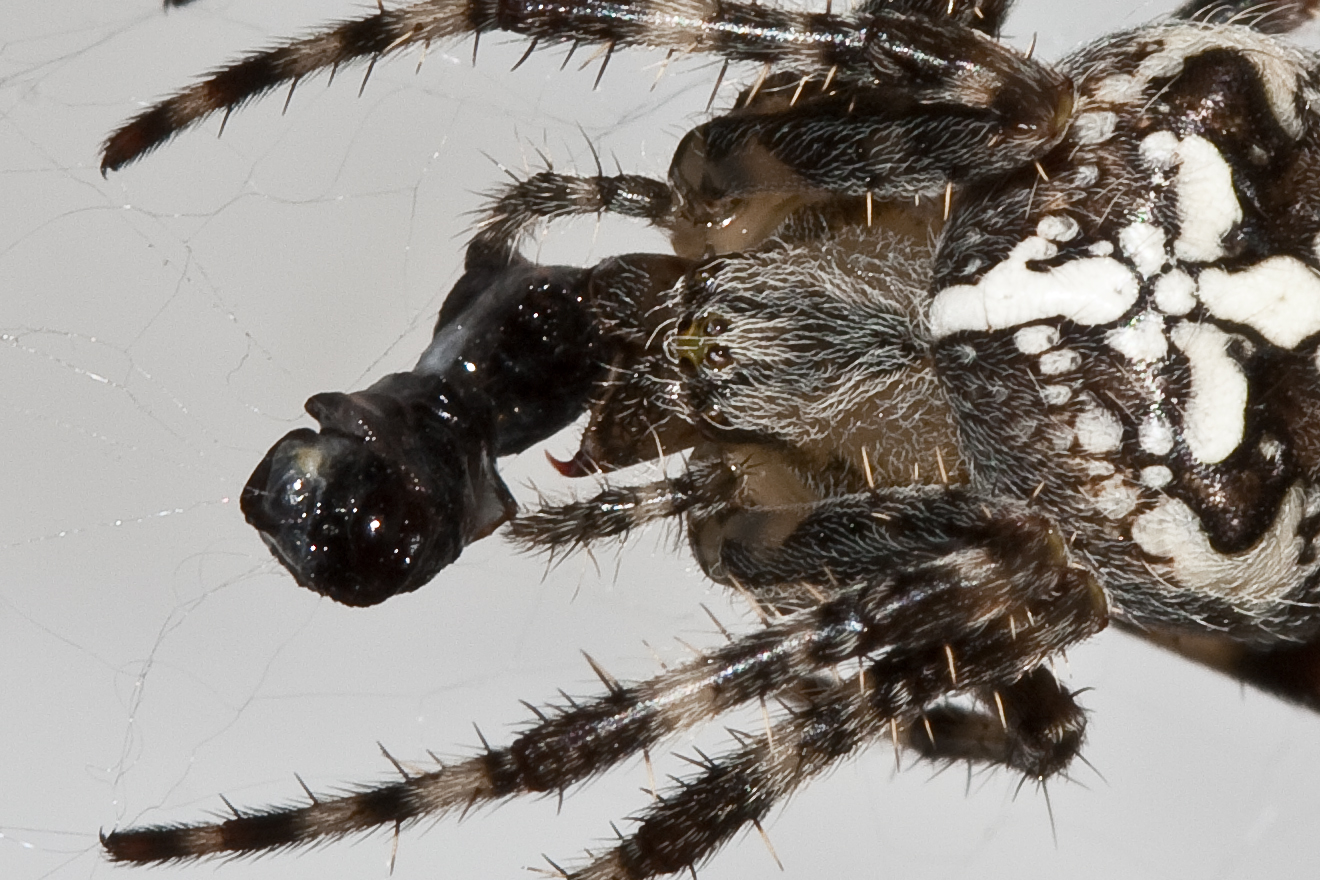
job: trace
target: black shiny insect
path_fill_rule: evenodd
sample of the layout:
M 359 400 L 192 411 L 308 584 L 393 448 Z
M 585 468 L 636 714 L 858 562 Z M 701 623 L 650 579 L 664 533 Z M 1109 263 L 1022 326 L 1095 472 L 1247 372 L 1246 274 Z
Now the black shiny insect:
M 325 69 L 435 40 L 502 29 L 541 43 L 654 46 L 764 65 L 732 110 L 695 128 L 678 145 L 668 179 L 538 173 L 497 193 L 417 367 L 350 394 L 318 394 L 307 403 L 321 430 L 294 430 L 272 449 L 243 490 L 243 512 L 299 583 L 349 605 L 371 605 L 425 584 L 472 542 L 502 527 L 523 547 L 555 552 L 623 536 L 648 521 L 681 516 L 697 561 L 713 580 L 738 590 L 766 615 L 766 627 L 642 684 L 607 683 L 602 697 L 551 707 L 509 745 L 383 786 L 207 824 L 136 827 L 104 836 L 112 860 L 154 862 L 293 846 L 460 811 L 520 794 L 562 792 L 690 727 L 769 697 L 788 708 L 645 808 L 634 831 L 566 876 L 639 879 L 692 869 L 810 779 L 879 738 L 929 758 L 1001 765 L 1042 781 L 1064 770 L 1082 748 L 1085 713 L 1049 670 L 1050 660 L 1112 622 L 1289 699 L 1320 708 L 1320 354 L 1320 59 L 1277 38 L 1313 16 L 1317 3 L 1189 2 L 1168 21 L 1109 36 L 1050 66 L 997 43 L 1008 0 L 872 0 L 849 14 L 805 13 L 717 0 L 574 0 L 568 3 L 432 0 L 354 20 L 242 60 L 141 114 L 106 141 L 103 169 L 119 169 L 204 117 Z M 682 472 L 645 486 L 609 485 L 595 497 L 520 513 L 496 464 L 586 415 L 581 449 L 560 471 L 578 477 L 686 451 Z M 542 220 L 604 211 L 643 219 L 669 232 L 675 253 L 621 255 L 588 268 L 535 266 L 518 254 L 521 237 Z

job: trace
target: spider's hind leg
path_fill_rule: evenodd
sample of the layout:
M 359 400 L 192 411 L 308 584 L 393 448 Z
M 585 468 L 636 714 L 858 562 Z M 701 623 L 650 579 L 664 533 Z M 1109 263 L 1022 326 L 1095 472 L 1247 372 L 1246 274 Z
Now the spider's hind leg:
M 221 823 L 129 829 L 107 835 L 103 842 L 114 860 L 163 861 L 292 846 L 452 813 L 519 795 L 562 791 L 654 746 L 666 737 L 764 698 L 784 695 L 794 709 L 768 736 L 753 740 L 653 807 L 635 835 L 578 876 L 635 880 L 692 866 L 804 782 L 891 728 L 911 726 L 950 697 L 1000 688 L 1012 699 L 1013 685 L 1070 645 L 1097 632 L 1105 624 L 1106 602 L 1093 577 L 1073 564 L 1055 528 L 1019 505 L 961 504 L 966 514 L 945 520 L 954 540 L 932 542 L 925 553 L 896 555 L 858 579 L 820 579 L 819 601 L 643 683 L 623 684 L 606 677 L 607 694 L 538 713 L 538 720 L 507 746 L 370 790 L 314 800 L 306 806 L 245 812 Z M 837 515 L 826 539 L 839 543 L 869 540 L 865 530 L 852 528 Z M 882 531 L 890 525 L 868 514 L 864 518 Z M 901 535 L 890 535 L 889 545 L 902 544 Z M 935 508 L 917 518 L 940 515 Z
M 773 807 L 816 776 L 888 734 L 934 760 L 961 760 L 1006 766 L 1042 780 L 1064 769 L 1080 748 L 1085 721 L 1083 713 L 1047 671 L 1038 669 L 999 687 L 998 715 L 972 714 L 938 707 L 923 713 L 894 711 L 885 688 L 878 686 L 871 669 L 840 682 L 819 678 L 795 692 L 788 715 L 760 737 L 737 735 L 741 747 L 729 755 L 701 759 L 702 772 L 660 795 L 657 802 L 640 815 L 638 828 L 615 849 L 568 875 L 568 880 L 634 880 L 681 872 L 700 864 L 747 824 L 759 825 Z
M 828 680 L 804 665 L 791 674 L 800 685 L 787 696 L 800 701 L 762 737 L 739 736 L 739 749 L 702 762 L 702 772 L 664 794 L 641 815 L 639 827 L 613 850 L 568 875 L 573 880 L 633 880 L 683 871 L 700 864 L 743 827 L 761 822 L 775 805 L 811 779 L 882 736 L 896 732 L 900 742 L 935 760 L 965 760 L 1008 767 L 1040 780 L 1063 771 L 1081 748 L 1086 716 L 1043 666 L 1059 651 L 1099 630 L 1105 624 L 1105 601 L 1092 577 L 1071 565 L 1054 530 L 1018 506 L 981 504 L 979 528 L 971 522 L 979 513 L 970 509 L 950 519 L 955 498 L 941 524 L 939 506 L 917 505 L 905 524 L 888 513 L 896 508 L 878 504 L 863 518 L 838 508 L 804 522 L 797 552 L 812 542 L 831 560 L 849 554 L 867 556 L 867 563 L 841 575 L 799 561 L 796 574 L 819 585 L 822 603 L 792 618 L 818 621 L 820 642 L 807 651 L 815 663 L 831 663 L 842 680 Z M 915 527 L 931 536 L 922 553 L 895 553 L 900 544 L 917 541 Z M 981 708 L 964 708 L 947 700 L 962 696 L 980 702 Z

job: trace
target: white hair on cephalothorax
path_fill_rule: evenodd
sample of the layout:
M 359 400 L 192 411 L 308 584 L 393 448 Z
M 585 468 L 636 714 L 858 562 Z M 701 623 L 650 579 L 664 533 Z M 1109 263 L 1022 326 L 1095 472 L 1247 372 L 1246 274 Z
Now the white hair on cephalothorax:
M 720 347 L 730 359 L 726 367 L 704 369 L 694 380 L 694 387 L 718 408 L 722 422 L 729 427 L 782 438 L 793 444 L 808 446 L 828 440 L 830 444 L 848 446 L 854 436 L 922 422 L 922 411 L 939 392 L 938 381 L 929 369 L 928 344 L 920 305 L 929 284 L 931 252 L 908 237 L 877 230 L 851 229 L 811 248 L 786 243 L 722 260 L 713 283 L 701 288 L 694 304 L 695 323 L 718 317 L 724 329 L 702 341 Z

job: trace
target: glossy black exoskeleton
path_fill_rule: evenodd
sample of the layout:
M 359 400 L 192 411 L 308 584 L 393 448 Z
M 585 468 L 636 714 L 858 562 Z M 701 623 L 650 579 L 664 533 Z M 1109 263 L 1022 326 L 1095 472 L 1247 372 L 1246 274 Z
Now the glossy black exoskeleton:
M 247 519 L 299 584 L 345 604 L 364 607 L 422 586 L 459 555 L 464 546 L 487 535 L 513 516 L 517 505 L 496 471 L 495 458 L 519 452 L 560 430 L 581 412 L 605 364 L 602 339 L 586 310 L 582 295 L 590 274 L 583 269 L 535 266 L 520 261 L 507 265 L 471 264 L 446 300 L 430 344 L 412 372 L 390 374 L 361 392 L 317 394 L 307 401 L 306 409 L 321 425 L 319 432 L 304 428 L 290 432 L 272 447 L 244 487 L 240 504 Z

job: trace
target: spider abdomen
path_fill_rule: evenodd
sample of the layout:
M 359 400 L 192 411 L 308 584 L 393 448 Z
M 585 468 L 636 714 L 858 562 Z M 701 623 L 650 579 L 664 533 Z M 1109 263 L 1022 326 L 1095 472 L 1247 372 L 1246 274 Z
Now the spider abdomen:
M 1173 24 L 1118 36 L 1064 62 L 1079 84 L 1073 127 L 1037 170 L 1026 170 L 952 217 L 939 257 L 931 320 L 977 473 L 1000 491 L 1029 492 L 1093 535 L 1092 553 L 1124 610 L 1124 593 L 1141 592 L 1131 614 L 1141 621 L 1187 625 L 1210 604 L 1244 632 L 1279 632 L 1283 603 L 1313 601 L 1318 579 L 1310 546 L 1318 528 L 1308 512 L 1319 503 L 1310 441 L 1318 427 L 1312 395 L 1320 394 L 1315 338 L 1320 329 L 1319 192 L 1298 182 L 1318 179 L 1320 162 L 1310 56 L 1246 29 Z M 1012 384 L 998 411 L 984 407 L 982 382 Z M 985 447 L 987 437 L 1018 436 L 1024 445 Z M 1026 410 L 1039 415 L 1005 425 L 1002 413 Z M 1152 591 L 1149 571 L 1161 575 Z

